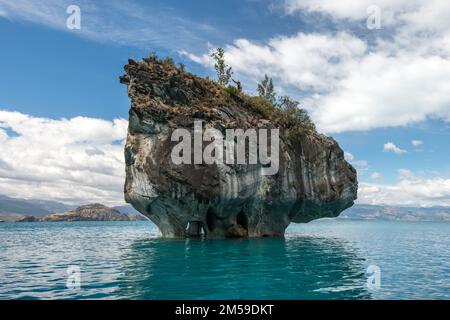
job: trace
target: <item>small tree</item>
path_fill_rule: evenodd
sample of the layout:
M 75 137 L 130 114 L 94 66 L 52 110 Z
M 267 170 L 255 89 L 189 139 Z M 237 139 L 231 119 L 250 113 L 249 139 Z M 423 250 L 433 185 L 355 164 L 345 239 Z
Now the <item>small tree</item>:
M 294 100 L 287 96 L 279 97 L 279 105 L 282 110 L 283 117 L 283 121 L 285 125 L 289 130 L 290 135 L 296 134 L 300 132 L 307 131 L 315 131 L 315 125 L 309 116 L 306 110 L 299 108 L 299 102 Z
M 232 68 L 225 63 L 224 55 L 225 51 L 221 48 L 217 48 L 211 55 L 211 57 L 215 60 L 215 64 L 214 66 L 217 73 L 218 82 L 222 87 L 226 87 L 230 81 L 231 78 L 233 73 Z
M 266 75 L 265 74 L 265 78 L 258 84 L 258 88 L 257 89 L 260 97 L 272 103 L 274 103 L 276 98 L 276 94 L 274 88 L 273 82 L 271 78 Z

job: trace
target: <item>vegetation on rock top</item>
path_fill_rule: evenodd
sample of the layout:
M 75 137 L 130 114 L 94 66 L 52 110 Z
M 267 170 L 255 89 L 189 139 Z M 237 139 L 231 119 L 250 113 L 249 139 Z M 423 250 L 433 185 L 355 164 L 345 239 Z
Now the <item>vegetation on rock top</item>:
M 299 135 L 316 130 L 315 125 L 305 109 L 299 107 L 299 102 L 294 100 L 287 96 L 282 96 L 277 99 L 272 77 L 271 79 L 266 73 L 263 80 L 258 85 L 257 89 L 259 96 L 251 96 L 243 93 L 240 87 L 240 82 L 233 80 L 239 87 L 229 86 L 225 89 L 231 96 L 238 97 L 244 100 L 250 108 L 254 109 L 266 118 L 275 120 L 281 127 L 287 130 L 287 137 L 291 140 L 295 140 Z M 224 59 L 224 50 L 219 48 L 211 55 L 215 60 L 215 68 L 217 73 L 218 83 L 223 86 L 227 85 L 233 73 L 231 67 L 227 66 Z
M 174 108 L 163 110 L 154 110 L 150 111 L 146 107 L 148 101 L 136 101 L 138 105 L 143 105 L 144 112 L 160 112 L 162 117 L 169 117 L 171 113 L 181 114 L 187 112 L 186 107 L 194 106 L 208 118 L 213 119 L 218 116 L 212 111 L 231 105 L 238 105 L 271 121 L 279 127 L 281 134 L 293 142 L 302 134 L 316 132 L 315 126 L 305 109 L 299 107 L 300 103 L 287 96 L 276 97 L 273 81 L 269 76 L 265 75 L 263 80 L 258 85 L 258 96 L 253 96 L 243 92 L 240 81 L 232 79 L 233 70 L 225 62 L 223 49 L 218 48 L 211 56 L 215 61 L 215 67 L 217 74 L 217 82 L 207 78 L 200 78 L 185 70 L 184 64 L 176 65 L 172 58 L 159 59 L 154 53 L 147 58 L 143 59 L 143 66 L 150 70 L 138 70 L 133 73 L 144 79 L 146 83 L 154 83 L 149 87 L 138 87 L 137 90 L 142 93 L 147 92 L 171 104 Z M 131 68 L 141 68 L 140 64 L 130 59 L 126 69 L 128 74 Z M 129 84 L 131 80 L 127 74 L 120 79 L 122 83 Z M 163 83 L 164 87 L 158 87 L 155 83 Z M 237 86 L 229 85 L 230 81 L 234 82 Z

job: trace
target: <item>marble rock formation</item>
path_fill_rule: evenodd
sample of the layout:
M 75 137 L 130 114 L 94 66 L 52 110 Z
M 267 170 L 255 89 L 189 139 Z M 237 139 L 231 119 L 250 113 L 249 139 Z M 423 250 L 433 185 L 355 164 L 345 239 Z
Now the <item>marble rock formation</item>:
M 315 219 L 338 216 L 343 210 L 352 206 L 356 198 L 358 183 L 355 169 L 345 161 L 343 152 L 335 140 L 313 131 L 303 132 L 293 139 L 286 136 L 284 128 L 280 128 L 279 156 L 279 169 L 276 175 L 262 175 L 263 166 L 259 163 L 250 165 L 234 164 L 174 164 L 171 157 L 172 148 L 179 143 L 171 139 L 174 130 L 182 128 L 194 132 L 194 121 L 202 121 L 204 127 L 219 129 L 222 133 L 227 129 L 240 128 L 244 130 L 252 128 L 279 129 L 279 123 L 250 106 L 246 95 L 235 90 L 226 90 L 213 81 L 195 76 L 177 67 L 169 60 L 159 60 L 153 56 L 138 62 L 131 59 L 125 67 L 125 73 L 120 80 L 127 85 L 131 103 L 128 134 L 125 149 L 126 169 L 125 200 L 156 224 L 164 237 L 180 237 L 205 235 L 210 238 L 280 236 L 291 222 L 305 223 Z

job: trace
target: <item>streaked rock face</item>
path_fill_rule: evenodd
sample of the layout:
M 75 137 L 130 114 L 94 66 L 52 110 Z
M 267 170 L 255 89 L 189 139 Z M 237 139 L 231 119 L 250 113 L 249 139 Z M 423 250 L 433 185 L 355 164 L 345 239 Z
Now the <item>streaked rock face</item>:
M 125 199 L 157 225 L 165 237 L 181 237 L 198 235 L 203 232 L 208 237 L 254 237 L 283 235 L 290 222 L 305 222 L 324 217 L 336 217 L 344 210 L 353 205 L 357 192 L 356 170 L 344 160 L 344 153 L 333 139 L 314 132 L 301 134 L 293 141 L 280 134 L 279 159 L 279 170 L 276 175 L 266 176 L 261 174 L 262 168 L 261 164 L 247 165 L 228 165 L 224 164 L 204 165 L 187 164 L 175 165 L 171 159 L 171 150 L 178 142 L 171 142 L 172 131 L 183 127 L 193 134 L 194 120 L 202 120 L 204 126 L 218 129 L 223 132 L 227 129 L 277 128 L 275 122 L 264 117 L 247 106 L 245 100 L 229 94 L 212 81 L 196 77 L 177 68 L 168 62 L 164 63 L 150 57 L 139 63 L 131 60 L 125 67 L 126 74 L 121 78 L 121 82 L 128 85 L 128 93 L 132 102 L 129 114 L 129 130 L 125 149 L 126 167 Z

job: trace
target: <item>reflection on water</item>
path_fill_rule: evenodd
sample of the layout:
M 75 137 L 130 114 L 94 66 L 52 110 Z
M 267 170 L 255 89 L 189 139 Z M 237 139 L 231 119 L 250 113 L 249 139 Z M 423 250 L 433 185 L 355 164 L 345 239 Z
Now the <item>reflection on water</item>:
M 120 279 L 120 288 L 116 295 L 137 299 L 294 299 L 367 299 L 371 297 L 365 289 L 365 278 L 362 260 L 353 248 L 347 247 L 339 240 L 313 237 L 302 237 L 288 240 L 280 238 L 244 240 L 202 240 L 170 241 L 159 239 L 136 241 L 132 246 L 132 250 L 122 256 L 122 269 L 123 275 Z

